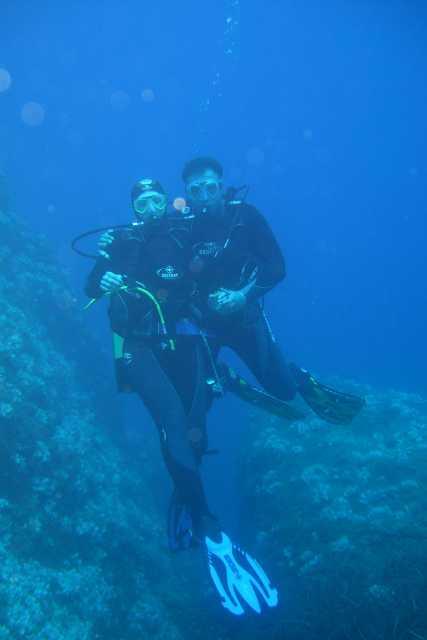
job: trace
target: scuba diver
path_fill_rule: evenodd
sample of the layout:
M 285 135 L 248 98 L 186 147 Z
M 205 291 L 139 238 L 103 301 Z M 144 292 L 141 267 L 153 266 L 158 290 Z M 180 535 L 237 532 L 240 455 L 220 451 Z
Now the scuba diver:
M 278 595 L 260 565 L 248 554 L 232 542 L 208 507 L 200 473 L 202 456 L 211 452 L 207 449 L 206 417 L 213 398 L 212 372 L 215 368 L 206 338 L 189 319 L 192 300 L 196 292 L 192 235 L 194 220 L 193 214 L 169 209 L 166 192 L 158 181 L 147 178 L 136 182 L 131 194 L 132 206 L 137 222 L 117 227 L 102 235 L 99 242 L 100 251 L 95 265 L 88 277 L 85 292 L 91 299 L 90 305 L 104 296 L 108 296 L 110 322 L 114 337 L 117 379 L 120 391 L 136 391 L 149 411 L 158 429 L 162 454 L 174 486 L 168 512 L 168 528 L 169 546 L 173 551 L 202 545 L 207 553 L 210 574 L 224 606 L 235 615 L 243 615 L 245 602 L 254 612 L 260 613 L 262 603 L 272 607 L 277 605 Z
M 162 454 L 175 486 L 175 490 L 189 506 L 196 528 L 202 527 L 202 519 L 210 517 L 199 471 L 200 461 L 206 447 L 206 414 L 208 403 L 204 356 L 198 342 L 189 336 L 176 336 L 176 323 L 182 315 L 182 308 L 191 294 L 192 282 L 187 276 L 186 261 L 187 231 L 185 225 L 168 209 L 166 193 L 160 183 L 148 178 L 136 183 L 131 193 L 132 204 L 138 223 L 108 233 L 103 239 L 103 248 L 88 278 L 85 293 L 94 300 L 106 295 L 110 297 L 109 315 L 116 345 L 116 370 L 119 389 L 135 391 L 141 398 L 151 415 L 159 431 Z
M 267 394 L 262 395 L 259 389 L 259 404 L 271 404 L 287 409 L 287 404 L 298 392 L 305 401 L 322 419 L 335 424 L 348 424 L 364 406 L 364 400 L 355 396 L 337 391 L 320 383 L 307 371 L 292 363 L 287 363 L 272 331 L 263 308 L 263 296 L 285 278 L 286 273 L 284 257 L 275 237 L 266 220 L 258 210 L 237 197 L 240 190 L 225 190 L 222 182 L 223 168 L 215 158 L 200 157 L 187 162 L 182 174 L 190 210 L 194 215 L 192 234 L 192 268 L 197 284 L 196 293 L 191 300 L 192 318 L 210 335 L 209 342 L 214 360 L 223 346 L 231 348 L 250 369 Z M 248 388 L 234 372 L 220 365 L 225 383 L 244 398 L 248 400 Z

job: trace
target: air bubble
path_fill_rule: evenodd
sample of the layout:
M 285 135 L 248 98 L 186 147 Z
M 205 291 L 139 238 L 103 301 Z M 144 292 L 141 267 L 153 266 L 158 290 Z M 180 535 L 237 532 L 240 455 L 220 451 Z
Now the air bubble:
M 153 90 L 149 88 L 145 88 L 141 93 L 141 97 L 144 102 L 149 103 L 154 101 L 155 99 L 155 95 Z
M 10 88 L 12 80 L 11 77 L 10 73 L 5 69 L 4 68 L 0 68 L 0 92 L 5 92 Z
M 178 197 L 174 199 L 173 204 L 174 208 L 178 210 L 178 211 L 182 211 L 187 205 L 185 198 L 181 197 Z
M 37 126 L 41 125 L 44 121 L 45 117 L 45 110 L 41 104 L 37 102 L 27 102 L 23 107 L 21 111 L 21 117 L 24 123 L 29 126 Z

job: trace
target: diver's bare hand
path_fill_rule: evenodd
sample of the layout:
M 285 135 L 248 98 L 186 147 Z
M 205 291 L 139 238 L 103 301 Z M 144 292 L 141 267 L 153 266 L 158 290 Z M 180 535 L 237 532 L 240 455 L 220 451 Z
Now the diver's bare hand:
M 103 292 L 108 293 L 112 293 L 117 289 L 124 285 L 124 278 L 122 275 L 111 272 L 106 272 L 102 278 L 100 283 L 100 287 Z
M 214 311 L 222 315 L 227 315 L 235 313 L 243 308 L 246 303 L 246 295 L 241 291 L 222 288 L 210 294 L 208 301 L 208 306 Z
M 110 229 L 103 233 L 100 237 L 98 241 L 98 250 L 99 248 L 98 254 L 110 260 L 110 257 L 106 250 L 112 243 L 114 240 L 113 231 L 114 230 Z

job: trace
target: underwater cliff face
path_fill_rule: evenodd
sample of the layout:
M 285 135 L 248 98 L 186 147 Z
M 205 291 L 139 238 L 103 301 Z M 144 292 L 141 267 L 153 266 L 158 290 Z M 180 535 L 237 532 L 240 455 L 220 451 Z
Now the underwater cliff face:
M 154 507 L 149 484 L 149 459 L 143 450 L 133 465 L 110 437 L 114 421 L 106 416 L 113 411 L 108 399 L 111 390 L 102 378 L 103 361 L 84 325 L 84 321 L 66 281 L 45 243 L 17 220 L 5 207 L 5 198 L 0 211 L 0 606 L 0 638 L 34 640 L 112 638 L 181 638 L 164 606 L 161 590 L 168 584 L 163 546 L 163 526 Z
M 328 425 L 312 416 L 300 423 L 288 424 L 261 414 L 254 415 L 242 459 L 241 476 L 249 519 L 244 527 L 249 545 L 265 562 L 282 595 L 282 610 L 271 623 L 271 637 L 310 640 L 321 638 L 352 639 L 427 638 L 427 398 L 395 391 L 377 392 L 370 388 L 355 385 L 348 390 L 367 396 L 367 407 L 351 426 L 339 427 Z M 336 387 L 342 386 L 342 381 L 333 381 Z

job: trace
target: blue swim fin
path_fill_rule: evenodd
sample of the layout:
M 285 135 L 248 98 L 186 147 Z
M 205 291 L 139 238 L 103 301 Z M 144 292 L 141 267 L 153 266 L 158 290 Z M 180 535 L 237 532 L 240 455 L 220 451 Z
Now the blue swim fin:
M 259 614 L 263 603 L 271 607 L 277 606 L 278 600 L 278 591 L 272 587 L 266 574 L 258 562 L 231 541 L 225 533 L 221 532 L 222 538 L 221 542 L 214 542 L 211 538 L 205 537 L 210 575 L 221 598 L 222 605 L 234 615 L 241 615 L 245 613 L 244 604 L 248 605 L 252 610 Z

